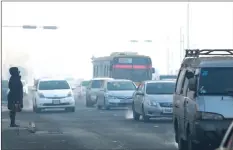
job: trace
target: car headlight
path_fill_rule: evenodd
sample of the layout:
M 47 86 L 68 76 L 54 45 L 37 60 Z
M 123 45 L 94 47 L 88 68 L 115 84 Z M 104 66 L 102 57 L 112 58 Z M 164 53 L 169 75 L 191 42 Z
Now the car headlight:
M 202 120 L 223 120 L 224 118 L 222 115 L 214 113 L 204 112 L 198 112 L 196 116 L 197 119 Z
M 150 106 L 157 106 L 158 105 L 156 101 L 155 100 L 145 99 L 146 103 Z
M 41 98 L 45 98 L 45 96 L 41 93 L 39 93 L 39 97 Z
M 106 98 L 115 99 L 116 97 L 115 96 L 106 94 L 105 96 Z
M 67 96 L 68 97 L 72 97 L 72 93 L 70 91 Z

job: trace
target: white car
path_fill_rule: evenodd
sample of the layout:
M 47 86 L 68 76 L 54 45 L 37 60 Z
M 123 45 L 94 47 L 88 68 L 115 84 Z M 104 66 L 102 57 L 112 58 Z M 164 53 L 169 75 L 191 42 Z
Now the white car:
M 99 109 L 103 108 L 105 109 L 109 109 L 113 107 L 125 107 L 130 106 L 132 105 L 133 97 L 133 93 L 134 93 L 136 89 L 136 86 L 132 81 L 128 80 L 120 79 L 116 79 L 114 80 L 110 80 L 105 82 L 101 88 L 97 95 L 97 108 Z
M 75 110 L 75 100 L 73 94 L 72 89 L 69 84 L 65 79 L 60 79 L 49 78 L 45 79 L 40 79 L 36 88 L 35 87 L 35 92 L 33 100 L 33 108 L 34 112 L 39 112 L 49 110 L 65 109 L 67 111 L 74 112 Z
M 23 85 L 23 91 L 26 96 L 28 93 L 28 86 L 25 80 L 21 80 L 21 81 Z

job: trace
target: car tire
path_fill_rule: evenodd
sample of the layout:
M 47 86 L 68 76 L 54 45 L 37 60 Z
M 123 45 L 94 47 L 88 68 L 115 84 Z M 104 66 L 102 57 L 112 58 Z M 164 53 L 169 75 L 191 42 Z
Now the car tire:
M 134 104 L 133 102 L 132 107 L 133 115 L 133 119 L 137 121 L 140 119 L 140 114 L 139 114 L 135 111 Z
M 87 96 L 86 99 L 86 107 L 90 107 L 91 106 L 89 98 L 89 96 Z
M 99 98 L 97 96 L 97 103 L 96 101 L 97 107 L 97 109 L 101 110 L 100 109 L 102 108 L 101 104 L 100 106 L 98 102 Z
M 104 108 L 105 110 L 109 110 L 110 108 L 110 107 L 106 105 L 106 102 L 104 98 Z
M 75 107 L 69 107 L 71 108 L 66 108 L 66 111 L 71 112 L 75 112 Z
M 187 132 L 187 150 L 197 150 L 201 149 L 199 150 L 203 149 L 207 149 L 207 147 L 205 148 L 206 147 L 202 145 L 198 143 L 198 144 L 193 142 L 191 138 L 191 135 L 189 133 L 191 132 Z
M 39 108 L 36 107 L 38 106 L 35 106 L 34 111 L 36 113 L 40 113 L 41 111 L 41 109 Z
M 144 106 L 142 106 L 142 111 L 143 121 L 145 122 L 149 122 L 150 121 L 150 117 L 148 115 L 147 117 L 144 110 Z
M 177 137 L 178 135 L 178 150 L 188 150 L 188 144 L 186 140 L 183 140 L 179 133 L 180 133 L 180 130 L 178 125 L 178 130 L 177 135 L 178 133 Z

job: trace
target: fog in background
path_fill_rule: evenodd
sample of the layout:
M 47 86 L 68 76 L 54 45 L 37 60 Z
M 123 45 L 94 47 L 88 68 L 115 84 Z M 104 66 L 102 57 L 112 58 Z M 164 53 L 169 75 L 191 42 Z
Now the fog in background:
M 183 57 L 183 49 L 187 47 L 187 3 L 132 3 L 112 3 L 87 3 L 55 2 L 51 3 L 47 2 L 31 2 L 9 3 L 3 2 L 2 21 L 2 25 L 55 25 L 60 27 L 56 30 L 51 30 L 35 29 L 27 30 L 20 28 L 2 28 L 2 34 L 3 76 L 9 72 L 5 71 L 12 65 L 19 65 L 24 66 L 28 69 L 30 81 L 35 77 L 60 75 L 88 79 L 92 77 L 92 70 L 91 57 L 108 55 L 112 52 L 117 51 L 135 51 L 139 53 L 151 56 L 153 62 L 153 66 L 161 73 L 174 73 L 178 68 Z M 233 3 L 227 3 L 190 3 L 190 48 L 233 48 Z M 137 43 L 130 42 L 130 40 L 137 40 Z M 152 42 L 144 42 L 144 40 L 152 40 Z M 208 11 L 205 10 L 208 6 Z

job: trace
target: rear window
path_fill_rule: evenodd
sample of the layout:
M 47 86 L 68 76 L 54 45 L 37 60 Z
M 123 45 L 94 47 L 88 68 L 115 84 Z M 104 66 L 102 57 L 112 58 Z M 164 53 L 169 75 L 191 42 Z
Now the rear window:
M 92 88 L 101 88 L 102 84 L 104 80 L 92 80 L 91 87 Z
M 148 83 L 146 87 L 146 93 L 150 95 L 151 94 L 173 94 L 175 90 L 175 82 L 161 82 L 159 83 Z
M 128 82 L 120 81 L 115 81 L 113 82 L 108 82 L 107 85 L 107 89 L 110 91 L 120 91 L 133 90 L 131 91 L 136 90 L 136 86 L 132 83 L 134 82 L 130 82 L 126 81 Z
M 90 81 L 83 81 L 81 84 L 81 86 L 87 87 L 89 85 Z
M 70 89 L 70 87 L 67 81 L 63 80 L 55 80 L 51 81 L 40 81 L 39 84 L 39 90 L 55 90 L 66 89 Z

